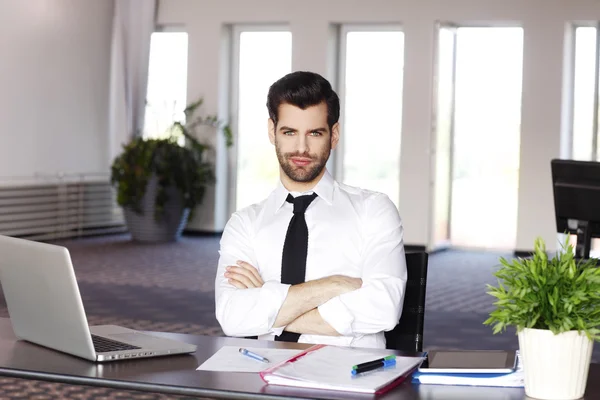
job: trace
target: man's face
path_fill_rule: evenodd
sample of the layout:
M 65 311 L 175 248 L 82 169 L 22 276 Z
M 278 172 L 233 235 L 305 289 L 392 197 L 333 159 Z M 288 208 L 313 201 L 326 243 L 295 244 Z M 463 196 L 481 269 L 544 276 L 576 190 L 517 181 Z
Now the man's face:
M 327 104 L 323 102 L 318 105 L 309 107 L 304 110 L 298 107 L 285 103 L 279 106 L 278 112 L 279 120 L 277 126 L 269 119 L 269 135 L 271 143 L 275 145 L 277 157 L 283 171 L 292 181 L 305 183 L 311 182 L 320 176 L 330 155 L 330 151 L 336 147 L 339 139 L 339 128 L 337 122 L 330 131 L 327 122 Z

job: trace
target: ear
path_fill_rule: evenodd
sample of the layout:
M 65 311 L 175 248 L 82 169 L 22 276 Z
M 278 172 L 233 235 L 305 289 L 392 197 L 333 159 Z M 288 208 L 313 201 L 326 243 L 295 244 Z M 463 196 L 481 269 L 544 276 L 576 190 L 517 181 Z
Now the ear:
M 331 133 L 331 146 L 332 150 L 336 148 L 339 141 L 340 134 L 339 127 L 339 122 L 337 122 L 332 126 Z
M 275 125 L 274 121 L 270 118 L 268 120 L 268 133 L 270 142 L 274 145 L 275 143 Z

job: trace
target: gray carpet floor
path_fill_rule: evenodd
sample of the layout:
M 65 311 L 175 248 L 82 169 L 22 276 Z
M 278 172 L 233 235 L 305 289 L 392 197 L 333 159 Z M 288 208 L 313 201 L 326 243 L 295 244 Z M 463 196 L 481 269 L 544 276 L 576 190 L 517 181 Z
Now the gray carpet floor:
M 212 335 L 223 335 L 214 315 L 214 279 L 218 257 L 219 238 L 210 237 L 184 237 L 177 243 L 153 245 L 132 243 L 127 235 L 119 235 L 57 242 L 70 250 L 84 304 L 90 324 L 117 324 L 136 329 Z M 518 349 L 518 343 L 514 330 L 493 336 L 491 328 L 482 324 L 493 307 L 493 298 L 485 293 L 486 283 L 497 284 L 492 274 L 499 264 L 499 257 L 511 257 L 511 254 L 448 250 L 430 255 L 428 277 L 424 335 L 424 350 L 443 349 Z M 167 399 L 172 397 L 143 393 L 130 392 L 3 378 L 0 382 L 0 398 L 23 398 L 40 399 L 53 398 L 78 399 L 82 398 L 99 399 Z M 0 317 L 8 317 L 3 297 L 0 293 Z M 600 351 L 596 345 L 593 362 L 600 362 Z

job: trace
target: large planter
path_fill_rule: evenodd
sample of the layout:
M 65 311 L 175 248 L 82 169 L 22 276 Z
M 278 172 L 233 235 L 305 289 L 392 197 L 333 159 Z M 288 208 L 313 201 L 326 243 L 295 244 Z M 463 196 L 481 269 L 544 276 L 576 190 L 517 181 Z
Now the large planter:
M 549 330 L 532 329 L 524 328 L 518 335 L 520 354 L 522 359 L 525 377 L 525 393 L 531 398 L 547 400 L 565 400 L 578 399 L 584 396 L 592 354 L 593 344 L 584 333 L 579 334 L 576 330 L 555 335 Z
M 164 210 L 164 214 L 157 220 L 154 215 L 158 181 L 154 174 L 149 180 L 144 196 L 141 202 L 142 214 L 139 214 L 127 207 L 124 208 L 124 216 L 128 229 L 131 234 L 133 240 L 141 242 L 171 242 L 179 239 L 184 228 L 186 226 L 190 209 L 184 208 L 182 197 L 175 187 L 167 188 L 167 192 L 169 199 L 165 205 Z

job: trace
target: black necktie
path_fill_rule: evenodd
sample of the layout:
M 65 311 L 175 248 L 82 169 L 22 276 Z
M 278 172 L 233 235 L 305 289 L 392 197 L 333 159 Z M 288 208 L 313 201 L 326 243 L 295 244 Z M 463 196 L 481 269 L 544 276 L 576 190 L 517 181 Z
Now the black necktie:
M 315 192 L 311 195 L 299 196 L 295 198 L 289 193 L 286 201 L 294 204 L 293 215 L 289 224 L 283 248 L 281 276 L 281 283 L 289 284 L 293 285 L 303 283 L 305 279 L 306 262 L 308 245 L 308 230 L 305 218 L 305 211 L 312 201 L 318 196 Z M 274 338 L 277 341 L 297 342 L 300 334 L 291 332 L 284 331 L 281 335 Z

